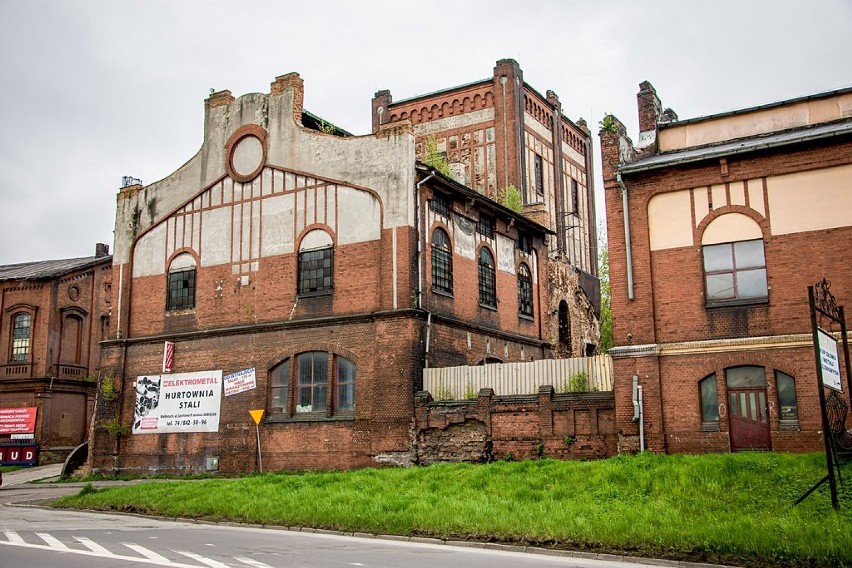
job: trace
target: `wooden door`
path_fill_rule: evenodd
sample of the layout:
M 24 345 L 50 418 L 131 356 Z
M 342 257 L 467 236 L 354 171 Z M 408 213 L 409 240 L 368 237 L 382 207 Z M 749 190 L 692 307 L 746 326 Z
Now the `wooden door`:
M 771 450 L 771 443 L 767 404 L 766 388 L 751 388 L 749 389 L 729 389 L 729 407 L 731 447 L 733 451 L 744 450 Z

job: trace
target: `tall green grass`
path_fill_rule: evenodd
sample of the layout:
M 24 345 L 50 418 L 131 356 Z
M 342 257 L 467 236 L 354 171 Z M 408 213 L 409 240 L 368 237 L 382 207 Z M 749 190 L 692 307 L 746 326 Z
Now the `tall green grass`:
M 408 469 L 367 469 L 349 472 L 281 473 L 230 480 L 158 483 L 111 488 L 56 500 L 54 506 L 141 512 L 147 514 L 287 526 L 302 526 L 384 534 L 412 534 L 451 538 L 464 538 L 746 565 L 852 566 L 852 470 L 841 488 L 841 511 L 831 509 L 826 486 L 794 509 L 791 503 L 825 473 L 822 454 L 741 453 L 696 456 L 643 454 L 588 462 L 543 460 L 482 465 L 450 464 Z

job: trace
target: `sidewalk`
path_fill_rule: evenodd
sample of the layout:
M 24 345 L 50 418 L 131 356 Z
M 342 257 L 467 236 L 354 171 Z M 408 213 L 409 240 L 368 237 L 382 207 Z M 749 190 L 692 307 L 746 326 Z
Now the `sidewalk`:
M 19 470 L 5 472 L 2 474 L 3 480 L 2 486 L 0 486 L 0 490 L 16 485 L 20 485 L 33 481 L 54 478 L 58 478 L 62 472 L 63 463 L 19 469 Z

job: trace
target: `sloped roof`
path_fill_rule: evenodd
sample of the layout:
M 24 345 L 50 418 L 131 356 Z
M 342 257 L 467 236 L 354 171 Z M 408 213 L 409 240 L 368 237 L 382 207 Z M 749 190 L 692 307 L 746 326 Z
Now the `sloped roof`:
M 0 281 L 17 280 L 46 280 L 58 277 L 67 273 L 92 267 L 104 263 L 111 263 L 112 255 L 84 257 L 77 258 L 41 261 L 13 264 L 0 266 Z

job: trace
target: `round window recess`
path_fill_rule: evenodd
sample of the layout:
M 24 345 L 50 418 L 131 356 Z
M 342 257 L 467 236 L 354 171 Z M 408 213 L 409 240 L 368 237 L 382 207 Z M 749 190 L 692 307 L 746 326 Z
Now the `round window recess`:
M 263 164 L 264 154 L 263 144 L 259 138 L 253 135 L 246 135 L 239 140 L 234 147 L 231 158 L 232 171 L 241 177 L 248 178 L 252 178 L 257 175 Z
M 79 298 L 80 294 L 80 290 L 78 286 L 74 285 L 71 285 L 68 290 L 68 294 L 69 298 L 73 301 L 75 301 Z

